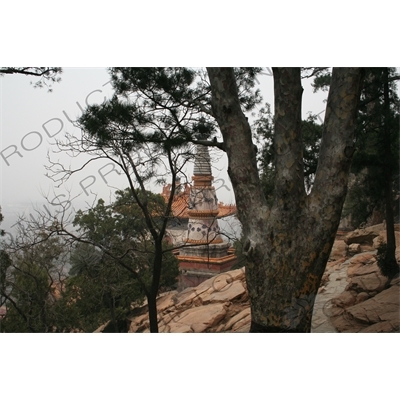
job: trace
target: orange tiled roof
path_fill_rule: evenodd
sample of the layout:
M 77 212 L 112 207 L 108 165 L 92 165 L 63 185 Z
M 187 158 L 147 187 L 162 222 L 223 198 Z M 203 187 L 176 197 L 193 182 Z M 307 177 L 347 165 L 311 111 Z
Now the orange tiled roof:
M 184 219 L 189 217 L 188 212 L 187 214 L 188 208 L 187 209 L 188 204 L 190 191 L 190 185 L 185 184 L 182 192 L 175 195 L 173 200 L 172 207 L 172 215 L 175 217 Z M 225 205 L 223 202 L 219 202 L 218 207 L 219 212 L 216 218 L 220 218 L 236 214 L 237 210 L 234 204 Z M 162 195 L 166 203 L 169 199 L 171 188 L 171 183 L 163 187 Z

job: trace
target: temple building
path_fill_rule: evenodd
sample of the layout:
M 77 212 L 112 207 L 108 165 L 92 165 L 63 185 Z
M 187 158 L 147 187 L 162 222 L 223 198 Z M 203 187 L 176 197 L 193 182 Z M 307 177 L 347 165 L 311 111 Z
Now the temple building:
M 168 240 L 180 249 L 176 253 L 179 263 L 180 272 L 179 279 L 179 285 L 181 289 L 188 287 L 194 287 L 213 276 L 231 269 L 237 260 L 230 243 L 222 238 L 217 219 L 235 214 L 237 208 L 233 205 L 226 205 L 218 202 L 215 189 L 212 185 L 213 179 L 208 148 L 202 145 L 197 145 L 192 179 L 193 185 L 186 184 L 182 187 L 177 181 L 177 187 L 172 206 L 173 221 L 170 225 L 168 231 Z M 170 194 L 171 184 L 163 188 L 163 197 L 167 200 Z

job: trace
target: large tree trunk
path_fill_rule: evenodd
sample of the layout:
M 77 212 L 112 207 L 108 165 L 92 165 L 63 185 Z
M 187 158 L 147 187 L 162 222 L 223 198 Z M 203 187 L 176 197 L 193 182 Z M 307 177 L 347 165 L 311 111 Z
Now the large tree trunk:
M 229 163 L 228 171 L 235 193 L 239 219 L 242 223 L 247 259 L 246 276 L 251 305 L 252 321 L 251 332 L 309 332 L 315 298 L 335 237 L 347 188 L 347 183 L 354 144 L 355 119 L 360 90 L 361 69 L 334 69 L 328 101 L 319 162 L 313 189 L 309 195 L 305 193 L 302 153 L 301 124 L 301 106 L 302 88 L 299 68 L 274 68 L 275 102 L 275 125 L 274 140 L 276 177 L 273 205 L 269 209 L 263 195 L 258 174 L 250 127 L 240 107 L 233 70 L 228 68 L 208 68 L 212 92 L 212 107 L 223 136 Z

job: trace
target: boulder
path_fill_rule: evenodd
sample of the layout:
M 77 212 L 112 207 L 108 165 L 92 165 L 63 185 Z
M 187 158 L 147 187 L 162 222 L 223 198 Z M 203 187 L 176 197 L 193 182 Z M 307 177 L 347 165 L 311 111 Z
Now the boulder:
M 370 253 L 363 253 L 353 256 L 350 260 L 350 264 L 367 264 L 371 263 L 375 261 L 375 253 L 374 253 L 368 252 Z
M 371 298 L 363 302 L 348 308 L 346 311 L 358 321 L 368 323 L 376 323 L 387 320 L 388 321 L 393 321 L 397 324 L 399 319 L 400 301 L 399 302 L 400 297 L 399 286 L 395 285 Z
M 375 239 L 383 229 L 383 224 L 376 225 L 361 229 L 357 229 L 351 232 L 345 236 L 344 241 L 347 245 L 354 243 L 362 244 L 366 243 L 372 245 L 374 237 Z
M 347 272 L 349 277 L 351 278 L 355 276 L 359 276 L 366 275 L 373 273 L 377 274 L 381 274 L 378 266 L 376 260 L 375 262 L 375 257 L 371 257 L 370 261 L 366 263 L 351 263 L 350 267 L 349 267 Z
M 365 292 L 372 294 L 372 292 L 378 293 L 382 291 L 385 287 L 387 283 L 388 279 L 385 277 L 377 273 L 372 273 L 359 276 L 354 276 L 346 287 L 346 291 L 352 290 L 358 293 Z

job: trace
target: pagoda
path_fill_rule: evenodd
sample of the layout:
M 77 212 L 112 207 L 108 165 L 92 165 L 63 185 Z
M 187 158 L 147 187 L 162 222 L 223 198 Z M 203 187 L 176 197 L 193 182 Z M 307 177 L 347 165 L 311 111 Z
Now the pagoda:
M 233 215 L 236 211 L 236 207 L 231 205 L 226 206 L 218 201 L 215 189 L 212 185 L 213 179 L 208 147 L 197 144 L 195 157 L 192 186 L 186 185 L 184 190 L 176 195 L 172 207 L 173 213 L 182 221 L 187 222 L 187 227 L 184 234 L 181 238 L 182 246 L 177 255 L 180 270 L 179 281 L 180 289 L 196 286 L 207 279 L 220 273 L 228 271 L 238 261 L 229 242 L 223 240 L 220 233 L 218 219 L 224 216 Z M 165 198 L 168 193 L 168 188 L 164 188 L 163 193 Z

